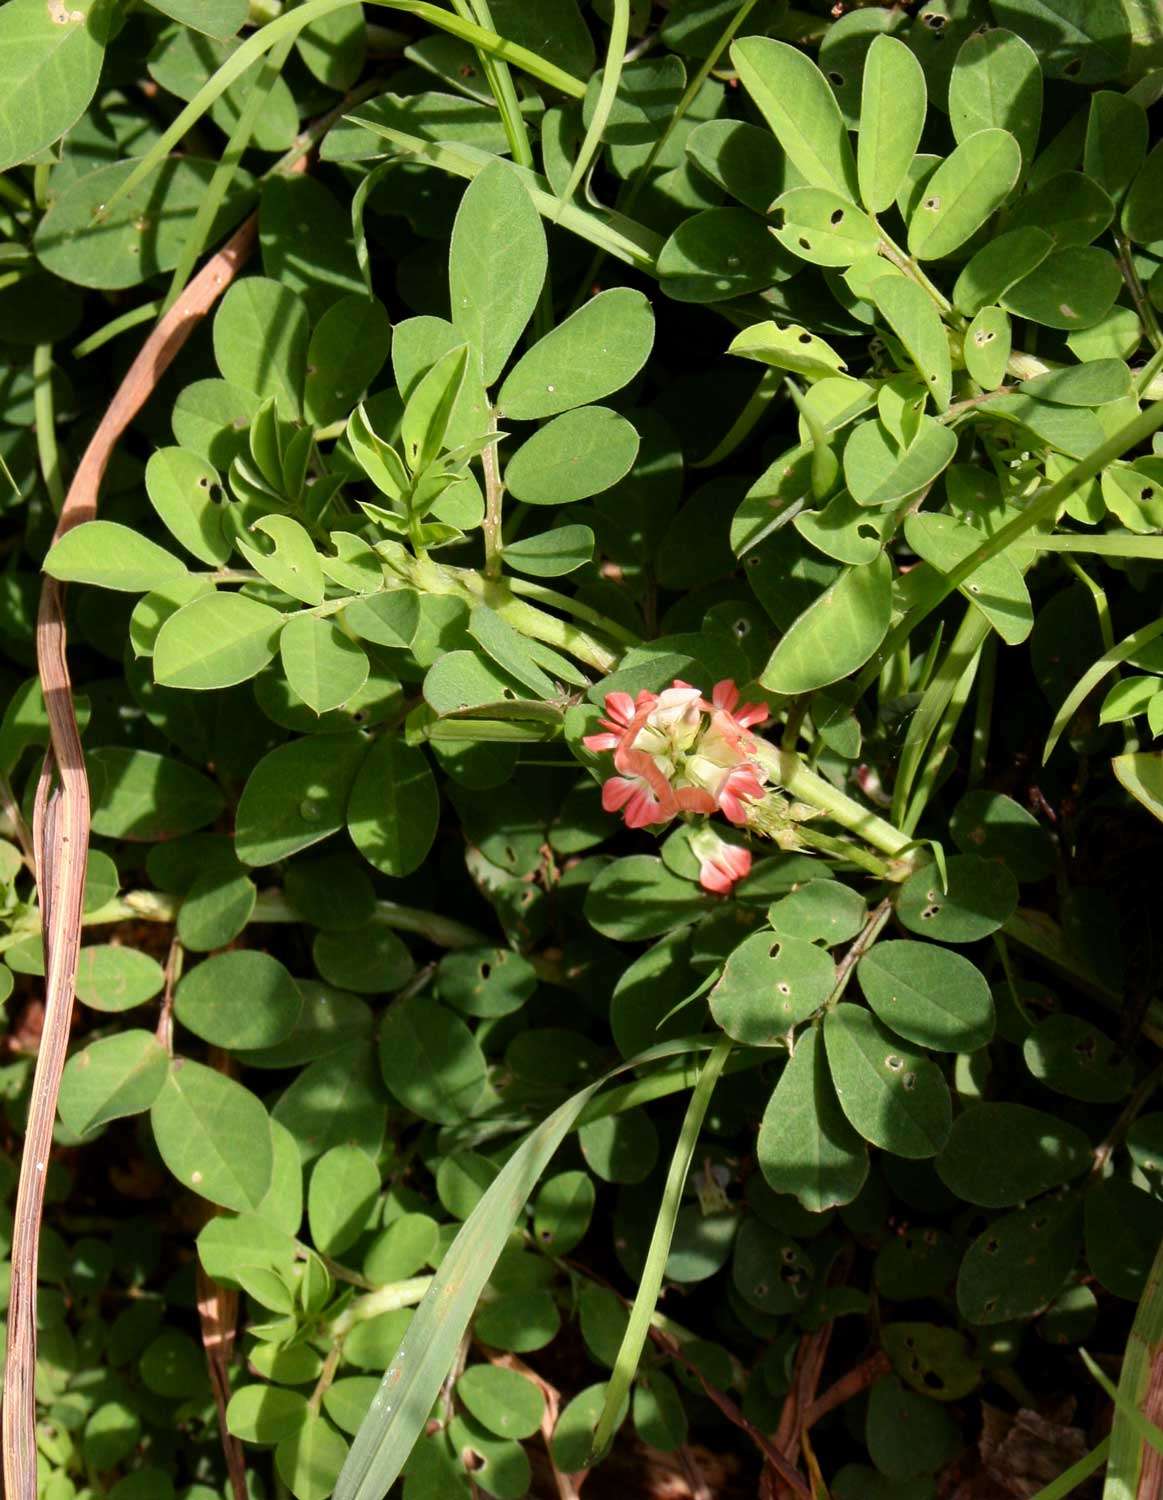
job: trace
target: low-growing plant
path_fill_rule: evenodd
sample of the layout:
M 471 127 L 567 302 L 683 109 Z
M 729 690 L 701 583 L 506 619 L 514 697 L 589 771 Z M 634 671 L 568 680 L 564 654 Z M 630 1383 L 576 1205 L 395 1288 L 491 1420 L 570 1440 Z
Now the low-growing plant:
M 12 1500 L 304 1500 L 603 1494 L 908 1496 L 1096 1493 L 1120 1500 L 1157 1491 L 1163 1043 L 1152 883 L 1161 845 L 1163 465 L 1163 14 L 1150 0 L 959 0 L 832 6 L 810 0 L 423 0 L 110 4 L 0 6 L 0 460 L 7 525 L 0 602 L 8 702 L 0 726 L 0 1001 L 6 1000 L 0 1249 L 11 1251 L 3 1463 Z

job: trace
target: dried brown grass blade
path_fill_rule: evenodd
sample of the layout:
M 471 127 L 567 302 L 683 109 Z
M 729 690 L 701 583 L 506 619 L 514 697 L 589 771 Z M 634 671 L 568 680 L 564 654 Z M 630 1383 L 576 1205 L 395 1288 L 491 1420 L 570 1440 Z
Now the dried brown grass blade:
M 89 828 L 89 793 L 66 656 L 63 585 L 47 577 L 42 586 L 37 628 L 38 668 L 50 725 L 51 741 L 38 787 L 34 823 L 34 849 L 45 946 L 45 1021 L 34 1079 L 14 1217 L 2 1428 L 5 1492 L 9 1500 L 36 1500 L 35 1381 L 36 1343 L 36 1275 L 45 1181 L 60 1082 L 68 1045 L 78 955 Z M 116 444 L 198 323 L 204 318 L 247 260 L 257 237 L 257 216 L 252 216 L 206 265 L 146 340 L 94 433 L 70 486 L 53 539 L 95 516 L 99 487 Z

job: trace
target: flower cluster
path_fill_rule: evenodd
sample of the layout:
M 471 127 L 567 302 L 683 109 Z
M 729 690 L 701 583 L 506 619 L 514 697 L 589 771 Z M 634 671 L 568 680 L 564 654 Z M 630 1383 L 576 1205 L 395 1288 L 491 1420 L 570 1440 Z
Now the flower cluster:
M 764 796 L 765 771 L 754 758 L 755 742 L 749 731 L 767 720 L 769 711 L 763 705 L 739 703 L 739 690 L 730 679 L 716 684 L 709 702 L 692 685 L 678 680 L 660 693 L 642 692 L 635 699 L 623 691 L 607 694 L 602 732 L 583 739 L 587 750 L 613 753 L 616 774 L 604 782 L 602 804 L 608 812 L 619 811 L 631 829 L 664 825 L 681 813 L 712 814 L 720 810 L 736 826 L 746 826 L 750 804 Z M 750 869 L 751 856 L 746 850 L 718 839 L 718 849 L 701 858 L 700 881 L 708 889 L 725 893 Z

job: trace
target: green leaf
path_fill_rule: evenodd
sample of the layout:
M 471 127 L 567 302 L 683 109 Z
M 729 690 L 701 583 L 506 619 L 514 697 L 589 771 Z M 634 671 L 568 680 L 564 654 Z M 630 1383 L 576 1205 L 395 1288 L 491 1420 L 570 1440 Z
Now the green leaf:
M 508 544 L 503 549 L 503 558 L 506 565 L 515 571 L 535 578 L 564 576 L 587 563 L 593 555 L 594 532 L 584 524 L 558 527 Z
M 647 855 L 632 855 L 615 861 L 600 871 L 589 888 L 585 902 L 585 914 L 590 923 L 605 936 L 622 941 L 643 941 L 688 924 L 709 909 L 709 899 L 697 884 L 673 875 L 658 857 Z
M 268 1190 L 274 1165 L 269 1119 L 261 1103 L 250 1091 L 218 1071 L 181 1057 L 172 1061 L 167 1078 L 151 1109 L 151 1121 L 158 1150 L 167 1167 L 183 1185 L 222 1207 L 243 1211 L 256 1208 Z
M 261 533 L 274 544 L 270 551 L 250 543 L 243 535 L 236 538 L 236 546 L 249 565 L 282 592 L 310 606 L 321 604 L 324 595 L 325 582 L 320 559 L 309 534 L 302 524 L 288 515 L 272 514 L 255 521 L 249 529 L 251 533 Z
M 1038 227 L 1051 235 L 1058 248 L 1088 245 L 1108 227 L 1113 217 L 1114 207 L 1109 196 L 1100 185 L 1082 173 L 1068 171 L 1057 174 L 1023 196 L 1009 218 L 1014 227 Z
M 1160 206 L 1160 196 L 1163 191 L 1163 142 L 1153 148 L 1131 184 L 1122 211 L 1122 227 L 1130 240 L 1143 244 L 1149 244 L 1163 238 L 1163 210 Z
M 857 160 L 861 200 L 870 212 L 878 215 L 892 205 L 905 179 L 923 133 L 928 101 L 924 73 L 911 50 L 901 41 L 886 34 L 874 38 L 865 57 L 861 97 Z
M 130 1030 L 94 1041 L 71 1057 L 65 1067 L 62 1079 L 58 1107 L 61 1119 L 69 1130 L 79 1136 L 97 1129 L 113 1120 L 144 1112 L 153 1104 L 166 1079 L 168 1060 L 164 1049 L 151 1033 L 143 1030 Z
M 896 1488 L 903 1489 L 910 1480 L 934 1474 L 948 1463 L 960 1446 L 960 1429 L 946 1410 L 933 1400 L 909 1390 L 894 1376 L 876 1382 L 870 1394 L 865 1423 L 865 1436 L 868 1452 L 879 1472 L 887 1476 Z
M 398 1000 L 387 1012 L 380 1037 L 380 1065 L 387 1087 L 398 1100 L 421 1118 L 452 1125 L 469 1116 L 485 1088 L 486 1065 L 483 1053 L 465 1022 L 425 995 Z
M 476 176 L 464 193 L 456 216 L 449 253 L 449 277 L 453 325 L 473 349 L 486 385 L 491 385 L 499 376 L 532 315 L 544 282 L 547 264 L 546 240 L 539 215 L 520 177 L 510 165 L 495 159 Z
M 914 872 L 900 888 L 897 903 L 897 914 L 903 925 L 911 932 L 940 943 L 970 943 L 990 935 L 1004 925 L 1016 908 L 1018 897 L 1017 882 L 1005 865 L 973 855 L 957 855 L 947 860 L 943 878 L 936 865 L 926 866 Z
M 1048 831 L 1024 808 L 1005 794 L 977 789 L 966 793 L 953 811 L 949 825 L 952 836 L 961 852 L 978 854 L 987 859 L 1000 859 L 1011 871 L 1019 882 L 1041 880 L 1055 869 L 1057 861 L 1055 845 Z
M 392 331 L 387 312 L 377 297 L 349 295 L 331 304 L 313 328 L 307 350 L 303 405 L 305 417 L 316 427 L 324 427 L 345 417 L 363 396 L 387 360 Z
M 944 325 L 933 301 L 915 281 L 898 274 L 878 278 L 872 285 L 872 296 L 879 310 L 903 346 L 939 409 L 943 411 L 948 407 L 952 384 L 952 370 L 948 339 Z
M 921 416 L 916 437 L 903 451 L 881 422 L 873 420 L 862 422 L 855 427 L 844 448 L 844 476 L 854 500 L 861 506 L 883 506 L 893 504 L 925 489 L 948 467 L 956 453 L 957 440 L 950 428 L 930 417 Z
M 639 435 L 625 418 L 605 406 L 586 406 L 564 413 L 540 428 L 512 456 L 505 467 L 505 483 L 514 498 L 533 505 L 560 505 L 590 497 L 612 487 L 632 469 L 639 450 Z
M 384 873 L 398 877 L 409 874 L 423 863 L 435 837 L 439 813 L 439 798 L 435 781 L 422 752 L 389 733 L 378 739 L 358 770 L 347 810 L 347 821 L 352 840 L 368 862 Z
M 744 121 L 729 119 L 712 119 L 698 124 L 685 139 L 686 155 L 700 171 L 732 197 L 756 213 L 765 215 L 770 204 L 788 184 L 783 152 L 768 131 Z
M 834 879 L 809 879 L 768 908 L 768 919 L 775 932 L 809 941 L 830 948 L 856 937 L 867 919 L 867 905 L 860 893 Z
M 888 630 L 892 605 L 892 566 L 883 553 L 870 564 L 845 570 L 838 579 L 803 612 L 779 641 L 759 679 L 768 690 L 791 695 L 812 691 L 844 678 L 859 669 L 877 649 Z
M 165 587 L 185 578 L 187 570 L 180 560 L 130 527 L 110 521 L 93 520 L 69 530 L 50 549 L 44 560 L 44 570 L 60 581 L 86 583 L 126 592 L 142 593 Z
M 519 420 L 542 419 L 600 399 L 626 386 L 644 366 L 654 342 L 654 316 L 648 299 L 638 290 L 622 287 L 600 292 L 539 341 L 517 363 L 503 382 L 497 401 L 503 416 Z
M 399 990 L 415 971 L 410 951 L 399 937 L 387 927 L 361 931 L 358 944 L 353 945 L 347 927 L 339 931 L 318 933 L 311 948 L 317 968 L 324 979 L 344 990 L 360 993 L 377 994 Z
M 225 946 L 236 938 L 251 919 L 257 899 L 257 892 L 252 881 L 239 869 L 229 874 L 215 868 L 202 870 L 185 894 L 178 912 L 177 935 L 183 946 L 190 951 L 203 952 Z
M 213 322 L 213 346 L 220 372 L 227 382 L 262 398 L 275 397 L 282 417 L 294 418 L 299 415 L 306 371 L 309 338 L 307 312 L 303 301 L 287 288 L 268 278 L 249 276 L 235 282 L 224 295 Z
M 165 974 L 160 964 L 147 954 L 126 946 L 107 944 L 96 944 L 82 947 L 78 959 L 76 991 L 82 1002 L 96 1010 L 114 1013 L 134 1007 L 150 999 L 161 991 L 165 982 Z
M 849 139 L 835 95 L 823 74 L 806 54 L 783 42 L 764 37 L 746 37 L 733 43 L 729 52 L 741 80 L 780 143 L 788 159 L 809 185 L 830 189 L 854 204 L 858 197 L 857 173 Z
M 239 1051 L 272 1046 L 285 1039 L 295 1027 L 303 1002 L 294 980 L 282 964 L 269 954 L 254 950 L 239 950 L 211 956 L 184 974 L 175 992 L 174 1013 L 179 1022 L 194 1034 L 214 1046 Z
M 219 40 L 225 40 L 235 35 L 246 21 L 247 13 L 243 0 L 148 0 L 154 9 L 197 32 Z
M 757 1157 L 765 1181 L 777 1193 L 794 1195 L 809 1213 L 819 1213 L 854 1200 L 865 1183 L 869 1168 L 867 1147 L 840 1109 L 830 1077 L 822 1031 L 814 1026 L 800 1035 L 765 1109 L 758 1138 Z
M 155 511 L 177 541 L 199 560 L 211 566 L 221 567 L 230 557 L 232 544 L 224 525 L 225 511 L 217 501 L 220 483 L 218 472 L 198 455 L 181 447 L 168 447 L 153 451 L 146 465 L 144 486 Z M 144 538 L 137 538 L 138 545 L 144 544 Z
M 823 1005 L 835 984 L 835 965 L 827 952 L 808 940 L 767 931 L 752 934 L 731 953 L 720 979 L 710 993 L 710 1009 L 716 1021 L 732 1038 L 753 1046 L 773 1046 L 786 1042 L 789 1032 Z
M 997 1219 L 978 1236 L 965 1255 L 957 1280 L 957 1303 L 962 1314 L 971 1324 L 991 1326 L 1033 1316 L 1055 1299 L 1073 1270 L 1080 1245 L 1078 1198 L 1067 1197 L 1054 1202 L 1045 1200 Z
M 456 1394 L 467 1410 L 491 1432 L 499 1436 L 517 1439 L 530 1438 L 540 1429 L 546 1403 L 541 1391 L 529 1378 L 515 1371 L 484 1364 L 476 1364 L 466 1370 L 456 1383 Z
M 277 747 L 258 760 L 243 790 L 236 814 L 235 845 L 238 858 L 246 865 L 259 866 L 275 863 L 334 834 L 344 826 L 349 794 L 360 766 L 368 752 L 368 741 L 358 733 L 296 739 Z
M 272 607 L 240 593 L 215 593 L 198 597 L 166 619 L 154 643 L 154 676 L 159 685 L 206 691 L 229 686 L 253 678 L 273 658 L 285 617 Z
M 272 1445 L 294 1432 L 308 1419 L 307 1397 L 303 1393 L 256 1382 L 237 1389 L 230 1398 L 226 1414 L 227 1429 L 234 1436 L 248 1442 L 265 1445 Z
M 365 1036 L 310 1063 L 281 1095 L 272 1112 L 275 1123 L 283 1125 L 293 1137 L 302 1160 L 307 1163 L 337 1144 L 357 1145 L 374 1159 L 382 1147 L 386 1113 L 385 1097 L 374 1054 Z
M 1120 199 L 1145 161 L 1148 147 L 1149 130 L 1146 112 L 1141 104 L 1127 95 L 1110 90 L 1100 90 L 1091 95 L 1084 151 L 1083 168 L 1087 175 L 1101 185 L 1114 201 Z
M 803 375 L 810 380 L 816 381 L 844 371 L 847 367 L 845 361 L 826 341 L 797 324 L 782 327 L 771 321 L 752 325 L 737 334 L 727 351 L 772 367 Z
M 129 288 L 176 266 L 214 172 L 214 162 L 187 155 L 166 159 L 126 194 L 120 191 L 139 162 L 134 158 L 97 167 L 66 186 L 41 219 L 33 239 L 39 263 L 63 279 L 79 285 L 109 291 Z M 236 167 L 232 182 L 210 228 L 215 239 L 240 219 L 252 199 L 253 183 L 248 173 Z
M 1106 251 L 1096 246 L 1074 246 L 1054 252 L 1033 272 L 1011 286 L 1000 299 L 1011 313 L 1048 327 L 1070 331 L 1092 327 L 1109 312 L 1122 287 L 1122 279 L 1116 260 Z
M 1055 715 L 1043 752 L 1043 765 L 1048 760 L 1063 732 L 1070 723 L 1077 711 L 1102 680 L 1122 662 L 1133 658 L 1163 632 L 1163 618 L 1144 625 L 1123 640 L 1103 653 L 1084 674 L 1067 696 Z M 1134 766 L 1125 769 L 1135 770 Z
M 984 1047 L 994 1035 L 994 1009 L 989 987 L 982 973 L 965 957 L 934 945 L 910 941 L 880 942 L 860 960 L 857 972 L 862 991 L 875 1013 L 890 1030 L 914 1043 L 935 1050 L 968 1053 Z
M 1028 226 L 993 237 L 972 256 L 959 275 L 954 286 L 953 299 L 955 307 L 967 316 L 973 316 L 984 307 L 997 302 L 1009 288 L 1033 272 L 1054 250 L 1054 240 L 1044 230 Z
M 1130 41 L 1126 12 L 1119 0 L 991 0 L 996 21 L 1023 36 L 1041 60 L 1048 76 L 1088 84 L 1120 76 L 1126 64 Z
M 774 221 L 772 232 L 780 243 L 795 256 L 814 264 L 832 267 L 845 267 L 864 257 L 875 255 L 882 238 L 875 222 L 846 199 L 826 189 L 800 186 L 785 193 L 776 200 L 771 210 Z
M 469 357 L 469 346 L 463 343 L 442 355 L 418 382 L 407 398 L 401 422 L 401 432 L 405 458 L 413 474 L 418 474 L 433 462 L 446 445 L 445 439 L 454 408 L 464 386 Z
M 823 1025 L 828 1061 L 838 1100 L 851 1125 L 867 1140 L 896 1155 L 912 1159 L 930 1158 L 943 1148 L 951 1129 L 951 1100 L 942 1073 L 922 1052 L 896 1038 L 869 1011 L 844 1002 L 828 1014 Z
M 297 1500 L 329 1500 L 349 1451 L 347 1442 L 325 1418 L 316 1414 L 309 1414 L 301 1426 L 280 1441 L 275 1451 L 275 1464 L 281 1479 Z
M 950 254 L 971 237 L 1009 197 L 1021 172 L 1021 151 L 1013 135 L 1004 130 L 993 128 L 976 132 L 962 141 L 926 182 L 919 201 L 909 221 L 908 246 L 910 253 L 920 259 L 940 259 Z
M 1158 753 L 1138 752 L 1124 754 L 1113 758 L 1111 764 L 1116 777 L 1125 790 L 1158 819 L 1163 822 L 1163 756 Z
M 961 45 L 949 81 L 949 113 L 955 139 L 960 143 L 978 131 L 994 127 L 1006 130 L 1017 140 L 1027 169 L 1037 148 L 1042 112 L 1042 75 L 1037 54 L 1020 36 L 999 27 L 972 35 Z
M 1021 570 L 1009 555 L 1002 553 L 987 560 L 960 585 L 961 592 L 986 618 L 1008 644 L 1019 644 L 1029 636 L 1034 622 L 1032 603 Z M 976 529 L 942 514 L 923 512 L 909 517 L 905 525 L 905 534 L 911 548 L 941 574 L 949 574 L 981 545 L 981 535 Z
M 559 1173 L 546 1180 L 539 1192 L 534 1206 L 533 1231 L 537 1243 L 546 1255 L 559 1256 L 569 1254 L 583 1239 L 589 1227 L 596 1199 L 596 1192 L 592 1178 L 583 1171 L 568 1171 Z
M 1100 1285 L 1115 1296 L 1135 1302 L 1144 1294 L 1155 1256 L 1163 1235 L 1163 1203 L 1124 1179 L 1112 1177 L 1096 1183 L 1085 1197 L 1085 1236 L 1087 1262 Z M 1157 1447 L 1163 1452 L 1162 1432 L 1158 1437 Z
M 655 263 L 663 292 L 678 302 L 715 303 L 769 287 L 774 282 L 785 280 L 795 268 L 787 259 L 762 219 L 744 208 L 728 207 L 702 210 L 683 220 L 663 245 Z
M 1013 1207 L 1085 1174 L 1094 1162 L 1090 1140 L 1081 1129 L 1050 1114 L 1015 1102 L 998 1101 L 971 1105 L 954 1122 L 950 1137 L 935 1163 L 941 1179 L 960 1200 L 987 1208 Z
M 86 111 L 98 85 L 111 7 L 102 0 L 83 0 L 74 8 L 51 9 L 43 0 L 10 0 L 0 11 L 0 173 L 30 159 L 62 137 Z
M 1053 1091 L 1066 1097 L 1092 1103 L 1113 1103 L 1125 1097 L 1131 1088 L 1134 1070 L 1132 1062 L 1112 1040 L 1091 1023 L 1077 1016 L 1060 1013 L 1046 1017 L 1030 1030 L 1023 1043 L 1023 1058 L 1032 1075 Z
M 363 687 L 368 678 L 369 662 L 363 650 L 342 631 L 334 620 L 299 614 L 288 621 L 280 636 L 280 656 L 290 687 L 319 715 L 343 705 Z
M 340 1256 L 357 1241 L 366 1228 L 380 1190 L 380 1175 L 374 1161 L 356 1146 L 336 1146 L 320 1157 L 312 1169 L 308 1191 L 308 1220 L 313 1244 L 320 1252 L 329 1256 Z
M 1012 328 L 1010 320 L 1004 310 L 996 306 L 983 306 L 976 312 L 964 336 L 963 353 L 966 368 L 971 378 L 985 391 L 995 390 L 1003 383 L 1012 349 Z
M 200 772 L 182 762 L 149 751 L 113 746 L 88 751 L 86 762 L 92 797 L 91 830 L 102 837 L 147 841 L 176 837 L 212 823 L 224 807 L 224 798 L 218 787 Z

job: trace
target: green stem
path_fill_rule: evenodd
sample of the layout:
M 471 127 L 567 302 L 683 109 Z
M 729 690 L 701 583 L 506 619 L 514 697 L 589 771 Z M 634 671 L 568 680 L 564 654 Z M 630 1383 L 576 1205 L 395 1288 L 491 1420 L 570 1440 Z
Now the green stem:
M 605 634 L 627 646 L 641 645 L 641 638 L 617 622 L 577 599 L 531 581 L 510 576 L 506 581 L 513 594 L 534 600 L 569 613 L 594 626 Z
M 37 344 L 33 359 L 35 434 L 40 467 L 54 512 L 59 515 L 63 508 L 65 496 L 56 431 L 54 402 L 52 387 L 53 360 L 51 344 Z
M 484 575 L 489 578 L 499 578 L 501 570 L 503 486 L 500 474 L 496 443 L 491 443 L 482 450 L 481 457 L 485 488 L 486 509 L 482 525 L 485 555 Z M 497 431 L 497 409 L 490 406 L 488 432 L 494 435 Z
M 667 1176 L 663 1196 L 639 1285 L 594 1434 L 591 1463 L 608 1448 L 621 1417 L 621 1408 L 637 1371 L 661 1289 L 682 1196 L 697 1142 L 715 1086 L 734 1046 L 730 1037 L 721 1036 L 702 1068 L 688 1105 Z
M 410 1278 L 381 1288 L 355 1300 L 335 1318 L 325 1325 L 322 1331 L 327 1338 L 337 1341 L 342 1340 L 357 1325 L 386 1313 L 418 1305 L 434 1280 L 432 1275 Z
M 1079 462 L 1061 478 L 1045 488 L 1029 503 L 1024 511 L 998 530 L 946 574 L 940 575 L 934 588 L 899 621 L 852 685 L 851 701 L 855 702 L 879 674 L 884 662 L 891 659 L 926 617 L 988 560 L 1002 553 L 1041 523 L 1055 519 L 1059 508 L 1083 484 L 1163 427 L 1163 404 L 1163 400 L 1154 403 Z
M 867 809 L 812 770 L 794 753 L 778 748 L 766 740 L 756 738 L 756 757 L 767 770 L 773 782 L 795 799 L 809 804 L 846 828 L 871 846 L 894 859 L 904 857 L 912 842 L 906 834 Z

